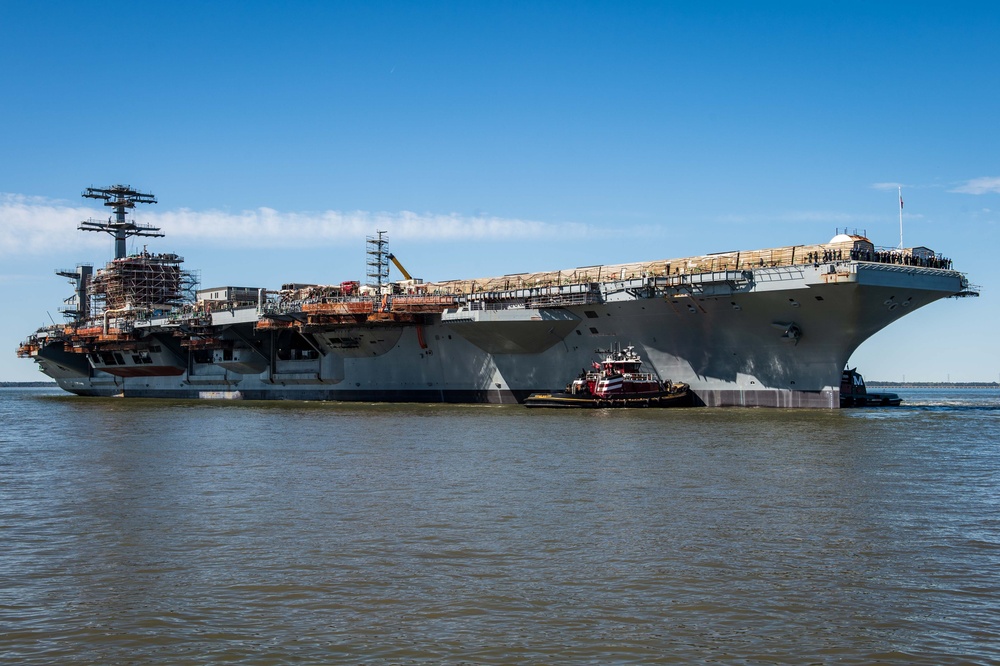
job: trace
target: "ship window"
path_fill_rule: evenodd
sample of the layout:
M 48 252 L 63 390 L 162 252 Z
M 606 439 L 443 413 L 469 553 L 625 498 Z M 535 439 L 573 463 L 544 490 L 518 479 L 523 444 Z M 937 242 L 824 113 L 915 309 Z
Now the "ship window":
M 125 361 L 123 356 L 121 353 L 115 352 L 114 355 L 116 362 L 120 365 L 125 365 Z
M 589 318 L 599 318 L 598 314 L 594 311 L 585 311 L 585 315 Z
M 815 299 L 818 301 L 822 301 L 825 299 L 821 296 L 815 296 Z
M 137 354 L 133 354 L 135 355 L 132 355 L 133 362 L 137 365 L 142 363 L 142 358 Z
M 161 347 L 158 345 L 152 345 L 150 348 L 150 352 L 154 353 L 158 353 L 161 352 Z
M 577 336 L 578 335 L 582 335 L 582 331 L 578 329 L 576 331 Z
M 592 334 L 598 334 L 598 330 L 596 328 L 592 327 L 589 328 L 591 329 L 589 329 Z

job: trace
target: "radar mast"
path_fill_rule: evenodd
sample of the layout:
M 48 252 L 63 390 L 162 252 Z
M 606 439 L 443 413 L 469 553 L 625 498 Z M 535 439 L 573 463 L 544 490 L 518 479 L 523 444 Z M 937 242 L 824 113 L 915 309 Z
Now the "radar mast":
M 126 257 L 126 239 L 133 236 L 164 237 L 159 228 L 149 225 L 138 224 L 125 218 L 127 209 L 134 209 L 137 203 L 150 204 L 157 203 L 154 195 L 141 193 L 126 185 L 117 184 L 106 188 L 87 188 L 81 195 L 86 198 L 103 199 L 106 206 L 113 208 L 115 213 L 114 219 L 110 218 L 106 221 L 91 219 L 81 222 L 78 229 L 89 231 L 103 231 L 115 237 L 115 259 Z
M 367 264 L 368 268 L 367 277 L 369 281 L 368 285 L 376 288 L 380 295 L 384 284 L 388 279 L 390 254 L 385 251 L 388 241 L 385 237 L 386 231 L 377 230 L 377 237 L 370 236 L 366 238 L 368 260 Z

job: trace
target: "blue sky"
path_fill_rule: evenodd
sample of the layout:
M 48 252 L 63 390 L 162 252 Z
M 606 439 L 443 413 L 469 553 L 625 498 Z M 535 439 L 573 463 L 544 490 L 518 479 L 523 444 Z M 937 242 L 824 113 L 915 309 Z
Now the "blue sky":
M 945 300 L 908 316 L 865 343 L 852 359 L 870 379 L 997 381 L 1000 376 L 995 276 L 1000 210 L 1000 6 L 986 3 L 797 2 L 718 3 L 402 3 L 70 3 L 4 3 L 0 15 L 0 297 L 0 380 L 43 379 L 31 362 L 15 358 L 16 343 L 52 316 L 71 289 L 52 269 L 106 261 L 113 251 L 110 237 L 74 231 L 79 221 L 109 213 L 80 194 L 85 187 L 126 183 L 157 196 L 159 204 L 139 208 L 136 221 L 161 225 L 167 238 L 147 240 L 151 250 L 179 252 L 206 286 L 234 284 L 276 288 L 283 282 L 337 282 L 365 275 L 364 236 L 388 229 L 391 249 L 413 275 L 433 280 L 676 257 L 719 251 L 824 242 L 840 227 L 865 230 L 878 246 L 899 243 L 896 184 L 903 186 L 905 245 L 926 245 L 947 255 L 983 289 L 980 299 Z

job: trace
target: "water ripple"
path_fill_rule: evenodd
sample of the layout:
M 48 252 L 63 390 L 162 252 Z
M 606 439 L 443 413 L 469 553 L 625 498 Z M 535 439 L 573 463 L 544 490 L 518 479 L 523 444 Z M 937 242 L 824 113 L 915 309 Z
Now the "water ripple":
M 995 600 L 1000 597 L 1000 441 L 992 396 L 912 395 L 900 410 L 805 411 L 697 409 L 564 413 L 505 407 L 275 403 L 218 404 L 61 398 L 44 391 L 0 391 L 0 612 L 0 653 L 11 663 L 478 663 L 692 663 L 995 663 L 1000 650 Z

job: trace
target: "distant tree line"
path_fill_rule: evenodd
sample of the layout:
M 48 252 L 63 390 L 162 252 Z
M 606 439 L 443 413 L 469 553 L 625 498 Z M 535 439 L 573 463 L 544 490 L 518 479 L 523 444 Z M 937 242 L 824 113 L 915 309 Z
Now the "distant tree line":
M 876 380 L 865 380 L 866 387 L 877 388 L 946 388 L 995 389 L 1000 389 L 1000 383 L 996 382 L 896 382 Z

